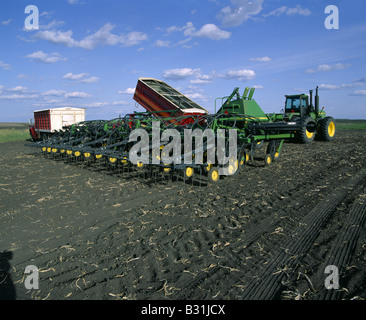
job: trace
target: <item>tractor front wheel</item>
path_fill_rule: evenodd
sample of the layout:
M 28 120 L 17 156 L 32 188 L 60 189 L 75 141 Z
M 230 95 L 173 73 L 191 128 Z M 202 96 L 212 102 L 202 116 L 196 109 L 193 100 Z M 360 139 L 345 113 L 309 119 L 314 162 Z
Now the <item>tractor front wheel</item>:
M 309 129 L 312 128 L 316 126 L 315 122 L 311 117 L 307 116 L 302 118 L 301 124 L 304 126 L 297 132 L 297 138 L 300 143 L 304 143 L 305 144 L 313 142 L 313 141 L 315 137 L 315 131 Z

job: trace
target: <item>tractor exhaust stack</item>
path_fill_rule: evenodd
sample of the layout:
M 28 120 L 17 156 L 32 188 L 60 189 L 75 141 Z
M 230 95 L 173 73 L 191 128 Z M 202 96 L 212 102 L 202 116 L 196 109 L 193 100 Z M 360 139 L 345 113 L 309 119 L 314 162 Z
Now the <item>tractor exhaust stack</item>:
M 315 113 L 318 114 L 319 112 L 319 99 L 318 88 L 319 88 L 317 85 L 316 89 L 315 104 Z
M 310 108 L 313 108 L 313 90 L 309 90 L 310 98 Z

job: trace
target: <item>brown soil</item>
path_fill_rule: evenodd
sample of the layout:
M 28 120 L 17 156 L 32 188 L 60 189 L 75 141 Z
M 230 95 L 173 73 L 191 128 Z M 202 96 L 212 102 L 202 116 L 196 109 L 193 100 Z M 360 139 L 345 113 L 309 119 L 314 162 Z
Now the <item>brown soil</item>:
M 366 231 L 365 227 L 366 207 L 366 131 L 340 131 L 335 141 L 327 143 L 316 141 L 309 145 L 286 143 L 280 161 L 264 168 L 264 150 L 259 150 L 258 157 L 236 176 L 223 178 L 216 184 L 201 185 L 197 182 L 145 179 L 141 173 L 118 174 L 96 166 L 85 167 L 82 163 L 71 163 L 42 156 L 38 149 L 27 147 L 22 143 L 0 143 L 0 223 L 1 227 L 0 248 L 0 297 L 11 299 L 169 299 L 173 300 L 192 299 L 355 299 L 366 298 Z M 27 290 L 24 285 L 25 277 L 24 271 L 27 265 L 36 265 L 39 270 L 39 289 Z M 339 290 L 325 288 L 325 267 L 330 264 L 339 268 Z

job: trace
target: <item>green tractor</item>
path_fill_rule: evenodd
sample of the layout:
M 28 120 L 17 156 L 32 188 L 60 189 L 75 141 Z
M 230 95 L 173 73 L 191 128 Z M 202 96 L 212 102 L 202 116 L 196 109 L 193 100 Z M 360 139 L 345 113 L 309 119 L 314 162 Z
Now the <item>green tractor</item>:
M 285 95 L 286 98 L 284 114 L 284 120 L 289 122 L 294 121 L 300 122 L 304 125 L 301 130 L 296 132 L 296 140 L 302 143 L 311 143 L 316 138 L 322 141 L 331 141 L 335 138 L 336 130 L 336 124 L 333 117 L 327 116 L 323 108 L 319 110 L 319 100 L 318 87 L 316 87 L 315 104 L 313 106 L 313 90 L 310 90 L 310 95 L 301 94 L 297 95 Z

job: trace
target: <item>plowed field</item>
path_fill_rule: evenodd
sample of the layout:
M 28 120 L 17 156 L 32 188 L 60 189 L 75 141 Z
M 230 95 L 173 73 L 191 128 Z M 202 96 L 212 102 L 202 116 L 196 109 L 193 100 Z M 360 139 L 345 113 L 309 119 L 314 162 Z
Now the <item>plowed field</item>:
M 1 254 L 0 295 L 5 298 L 28 299 L 218 299 L 222 300 L 267 299 L 353 299 L 366 298 L 366 141 L 366 131 L 339 131 L 336 139 L 329 143 L 316 141 L 308 145 L 285 143 L 280 161 L 264 168 L 264 151 L 259 149 L 257 157 L 236 176 L 223 178 L 216 184 L 178 181 L 146 179 L 139 173 L 122 174 L 98 167 L 44 157 L 39 150 L 25 146 L 22 142 L 0 144 L 0 250 Z M 39 289 L 26 290 L 24 269 L 29 265 L 35 265 L 39 271 Z M 330 273 L 324 273 L 329 264 L 337 267 L 339 274 L 339 289 L 326 289 L 325 282 Z

